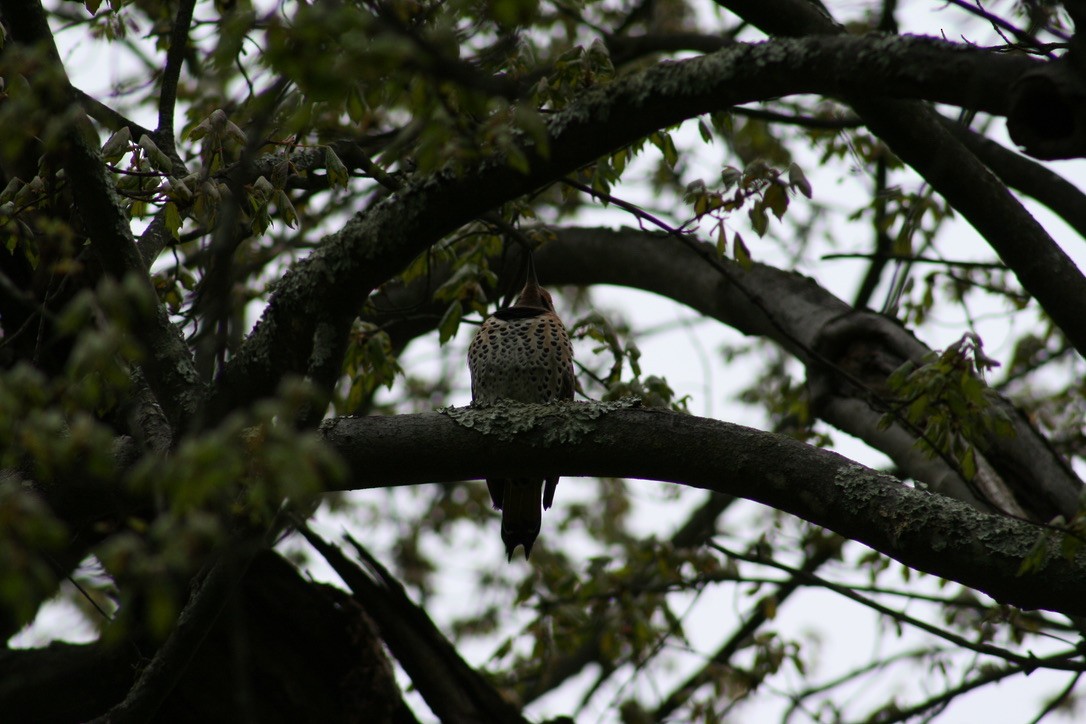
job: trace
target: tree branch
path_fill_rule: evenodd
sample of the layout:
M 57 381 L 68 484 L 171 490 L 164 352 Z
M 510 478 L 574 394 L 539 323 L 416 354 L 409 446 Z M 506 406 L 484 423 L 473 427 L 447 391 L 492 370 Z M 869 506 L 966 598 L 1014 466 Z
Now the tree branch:
M 658 722 L 665 721 L 691 698 L 698 688 L 713 680 L 715 667 L 729 664 L 736 652 L 748 645 L 755 633 L 770 617 L 769 611 L 778 609 L 789 597 L 808 582 L 797 574 L 801 571 L 810 575 L 831 559 L 839 555 L 843 541 L 838 539 L 834 541 L 824 541 L 823 545 L 810 554 L 788 581 L 778 586 L 756 602 L 740 625 L 717 650 L 704 666 L 689 677 L 673 691 L 653 712 L 653 720 Z M 766 603 L 773 602 L 772 610 Z
M 668 236 L 627 228 L 617 230 L 578 227 L 549 229 L 551 239 L 534 254 L 541 278 L 551 285 L 613 284 L 649 291 L 674 300 L 749 335 L 763 337 L 777 343 L 806 366 L 819 394 L 815 413 L 834 426 L 867 441 L 869 445 L 888 454 L 905 473 L 942 493 L 968 501 L 979 502 L 966 483 L 947 462 L 916 450 L 916 433 L 897 425 L 880 431 L 878 421 L 885 412 L 842 388 L 833 378 L 833 359 L 817 353 L 832 336 L 834 326 L 845 324 L 854 332 L 866 329 L 862 336 L 882 360 L 919 359 L 932 351 L 896 322 L 876 315 L 857 316 L 850 307 L 812 280 L 759 263 L 745 267 L 719 258 L 714 245 L 689 240 L 685 245 Z M 1005 398 L 993 396 L 993 404 L 1014 424 L 1014 437 L 991 436 L 977 441 L 1010 489 L 1042 521 L 1060 513 L 1069 518 L 1077 511 L 1082 482 L 1022 414 Z M 444 309 L 430 301 L 431 292 L 422 280 L 408 289 L 389 285 L 371 300 L 377 313 L 366 320 L 388 329 L 395 345 L 403 347 L 411 337 L 433 330 Z M 864 370 L 870 396 L 875 397 L 879 386 L 871 370 Z M 520 260 L 514 251 L 507 260 L 507 268 L 517 269 Z M 406 307 L 415 311 L 411 319 L 397 323 Z M 436 287 L 445 279 L 439 269 L 431 282 Z
M 657 130 L 705 112 L 794 93 L 855 94 L 872 92 L 924 97 L 998 113 L 1005 111 L 1007 82 L 1037 64 L 1033 60 L 956 46 L 932 39 L 842 36 L 743 44 L 691 60 L 660 65 L 586 92 L 579 101 L 550 117 L 548 155 L 526 139 L 520 142 L 529 169 L 523 173 L 495 158 L 454 174 L 439 174 L 417 180 L 350 220 L 340 231 L 325 238 L 314 253 L 290 269 L 281 280 L 262 319 L 218 381 L 212 411 L 213 417 L 273 391 L 282 374 L 305 372 L 313 356 L 338 352 L 316 347 L 317 323 L 327 325 L 344 335 L 365 297 L 438 239 L 502 203 L 535 190 L 612 150 L 617 150 Z M 1080 319 L 1086 319 L 1085 294 L 1066 303 L 1082 307 Z
M 1008 186 L 1034 199 L 1047 207 L 1061 218 L 1086 240 L 1086 195 L 1076 186 L 1047 167 L 1008 148 L 991 139 L 947 118 L 943 118 L 943 122 L 955 137 L 991 169 Z
M 401 584 L 356 542 L 348 537 L 365 569 L 351 561 L 338 549 L 304 527 L 300 529 L 303 536 L 325 559 L 353 592 L 356 600 L 376 621 L 386 642 L 432 710 L 442 721 L 451 723 L 494 722 L 498 724 L 525 724 L 524 718 L 477 672 L 465 663 L 455 648 L 434 625 L 426 613 L 409 599 Z
M 530 702 L 555 689 L 565 681 L 581 672 L 587 664 L 600 662 L 602 657 L 601 644 L 604 636 L 602 628 L 597 627 L 591 636 L 572 651 L 562 651 L 560 656 L 546 663 L 539 677 L 522 683 L 519 693 L 524 701 Z M 671 536 L 671 544 L 674 549 L 701 547 L 715 532 L 717 519 L 736 499 L 731 496 L 711 494 L 704 504 L 694 511 L 684 524 Z M 609 665 L 600 675 L 601 679 L 614 671 Z M 613 608 L 594 614 L 598 617 L 607 617 Z M 649 574 L 650 566 L 646 565 L 644 573 Z
M 152 721 L 157 711 L 182 676 L 243 576 L 255 551 L 246 545 L 229 548 L 210 566 L 179 617 L 174 629 L 121 703 L 111 709 L 107 715 L 95 720 L 95 724 L 122 724 Z
M 864 467 L 836 454 L 810 447 L 791 439 L 723 422 L 656 410 L 624 409 L 607 412 L 604 403 L 577 403 L 557 406 L 498 406 L 479 411 L 336 419 L 321 426 L 325 437 L 349 464 L 351 489 L 521 475 L 627 477 L 675 482 L 753 500 L 790 513 L 883 552 L 901 563 L 982 591 L 1000 601 L 1028 609 L 1041 608 L 1076 615 L 1086 614 L 1086 548 L 1069 559 L 1060 554 L 1066 534 L 1008 518 L 979 513 L 958 501 L 902 486 L 896 479 Z M 509 440 L 480 432 L 489 425 L 510 430 L 514 420 L 532 431 Z M 1020 568 L 1040 541 L 1044 548 L 1040 564 L 1019 575 Z M 450 415 L 462 416 L 460 425 Z
M 855 94 L 845 90 L 838 95 L 849 102 L 871 130 L 889 145 L 896 154 L 925 178 L 985 238 L 1081 354 L 1086 355 L 1086 278 L 1044 229 L 993 174 L 946 129 L 936 111 L 915 101 L 899 100 L 913 95 L 899 92 Z M 770 33 L 816 39 L 840 38 L 844 30 L 829 17 L 812 9 L 812 4 L 796 0 L 717 0 L 718 3 Z M 1006 86 L 996 93 L 1003 96 L 998 111 L 989 99 L 980 99 L 994 88 L 961 79 L 970 88 L 963 92 L 975 101 L 957 104 L 963 107 L 1006 115 L 1012 110 Z
M 181 0 L 170 33 L 170 43 L 167 52 L 166 63 L 162 77 L 158 113 L 158 126 L 156 132 L 156 140 L 160 148 L 169 155 L 176 156 L 176 146 L 174 136 L 174 118 L 178 82 L 187 49 L 189 29 L 192 22 L 195 0 Z

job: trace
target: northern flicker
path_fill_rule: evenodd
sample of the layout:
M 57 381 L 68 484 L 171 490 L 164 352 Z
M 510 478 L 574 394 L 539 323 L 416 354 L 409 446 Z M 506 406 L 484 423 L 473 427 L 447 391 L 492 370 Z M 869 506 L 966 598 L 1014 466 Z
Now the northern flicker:
M 472 382 L 473 404 L 484 405 L 503 399 L 529 403 L 542 403 L 573 398 L 575 386 L 572 347 L 566 330 L 555 312 L 550 294 L 539 285 L 532 260 L 529 254 L 527 280 L 514 305 L 497 311 L 485 320 L 469 347 L 468 364 Z M 522 544 L 526 560 L 540 530 L 542 509 L 551 507 L 559 477 L 544 479 L 526 478 L 490 478 L 487 482 L 494 507 L 502 511 L 501 535 L 510 561 L 517 546 Z

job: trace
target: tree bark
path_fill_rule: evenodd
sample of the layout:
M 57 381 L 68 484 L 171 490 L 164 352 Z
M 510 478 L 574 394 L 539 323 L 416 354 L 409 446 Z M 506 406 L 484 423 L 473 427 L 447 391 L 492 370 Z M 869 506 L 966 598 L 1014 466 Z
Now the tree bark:
M 1034 60 L 960 47 L 934 39 L 873 36 L 783 39 L 755 45 L 739 44 L 700 58 L 660 65 L 584 93 L 578 101 L 549 117 L 547 151 L 526 139 L 517 141 L 529 167 L 525 173 L 511 167 L 499 156 L 458 172 L 419 178 L 349 221 L 341 230 L 325 238 L 313 254 L 291 268 L 277 286 L 263 318 L 218 381 L 209 413 L 214 420 L 241 404 L 272 393 L 284 373 L 306 373 L 310 365 L 343 355 L 342 341 L 361 303 L 375 288 L 400 272 L 413 258 L 451 231 L 505 202 L 534 191 L 605 154 L 624 147 L 657 130 L 710 111 L 724 110 L 737 104 L 800 93 L 842 96 L 873 93 L 923 98 L 996 113 L 1006 113 L 1009 82 L 1036 65 Z M 1082 295 L 1069 295 L 1058 308 L 1075 344 L 1086 350 L 1086 331 L 1077 336 L 1074 321 L 1086 319 L 1086 279 Z
M 984 514 L 950 498 L 905 487 L 897 479 L 867 468 L 834 453 L 810 447 L 793 439 L 728 423 L 658 410 L 627 408 L 615 403 L 569 403 L 561 406 L 499 405 L 482 409 L 450 408 L 446 411 L 388 417 L 337 418 L 321 426 L 324 436 L 347 461 L 350 471 L 345 490 L 519 475 L 624 477 L 674 482 L 753 500 L 790 513 L 872 547 L 910 567 L 959 582 L 1009 604 L 1028 609 L 1039 608 L 1086 616 L 1086 547 L 1069 558 L 1062 554 L 1066 533 L 1007 517 Z M 1035 560 L 1038 564 L 1019 574 L 1026 560 Z

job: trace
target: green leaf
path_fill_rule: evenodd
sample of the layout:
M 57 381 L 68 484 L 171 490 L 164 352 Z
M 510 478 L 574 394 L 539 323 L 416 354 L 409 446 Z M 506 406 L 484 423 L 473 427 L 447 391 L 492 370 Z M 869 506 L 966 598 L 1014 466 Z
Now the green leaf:
M 148 160 L 155 169 L 161 171 L 168 173 L 172 170 L 173 164 L 170 158 L 161 151 L 150 137 L 145 134 L 140 137 L 138 144 L 144 151 Z
M 774 182 L 767 189 L 764 196 L 764 204 L 771 210 L 778 220 L 782 218 L 787 209 L 789 202 L 787 194 L 783 186 Z
M 164 209 L 164 220 L 166 228 L 170 233 L 174 240 L 179 240 L 179 232 L 182 222 L 182 220 L 177 205 L 172 201 L 167 203 Z
M 289 228 L 295 228 L 298 224 L 298 218 L 297 213 L 292 203 L 286 193 L 282 190 L 278 190 L 275 199 L 276 206 L 280 215 Z
M 703 120 L 699 118 L 698 123 L 698 129 L 702 140 L 706 143 L 712 143 L 712 133 L 708 126 Z
M 459 326 L 462 316 L 462 305 L 459 300 L 455 300 L 449 306 L 439 322 L 439 343 L 444 344 L 455 336 Z
M 768 227 L 768 216 L 764 199 L 759 199 L 749 211 L 749 216 L 753 230 L 761 237 L 765 235 Z
M 667 165 L 673 168 L 678 160 L 678 154 L 670 134 L 664 131 L 659 131 L 649 136 L 649 141 L 660 150 Z
M 725 257 L 727 250 L 727 239 L 726 230 L 722 222 L 718 228 L 716 248 L 719 258 L 723 259 Z
M 736 261 L 743 269 L 750 269 L 753 264 L 749 251 L 740 234 L 737 232 L 734 237 L 734 257 Z
M 521 149 L 514 146 L 509 148 L 506 155 L 506 162 L 509 167 L 522 174 L 527 175 L 530 170 L 530 163 L 527 157 Z
M 342 161 L 330 146 L 325 146 L 324 162 L 328 175 L 330 184 L 334 187 L 346 188 L 349 180 L 349 173 Z
M 118 161 L 130 150 L 132 137 L 129 126 L 125 126 L 111 135 L 102 148 L 102 155 L 107 162 L 114 163 Z
M 1047 559 L 1048 551 L 1047 538 L 1044 534 L 1040 534 L 1028 553 L 1023 559 L 1016 574 L 1017 576 L 1021 576 L 1032 571 L 1042 569 Z
M 977 470 L 977 465 L 975 449 L 971 444 L 967 449 L 962 457 L 960 465 L 961 465 L 963 475 L 967 481 L 971 480 L 976 476 Z

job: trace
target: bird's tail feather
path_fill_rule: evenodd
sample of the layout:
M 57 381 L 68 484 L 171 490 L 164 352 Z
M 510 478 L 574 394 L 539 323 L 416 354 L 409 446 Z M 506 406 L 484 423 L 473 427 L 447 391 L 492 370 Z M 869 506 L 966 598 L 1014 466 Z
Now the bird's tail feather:
M 502 503 L 503 512 L 501 534 L 507 550 L 507 555 L 510 562 L 517 545 L 523 545 L 526 560 L 539 533 L 541 524 L 541 498 L 544 480 L 540 479 L 513 478 L 506 482 Z

